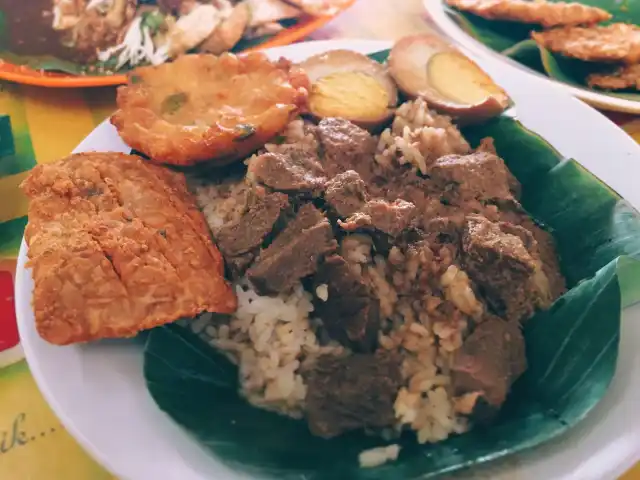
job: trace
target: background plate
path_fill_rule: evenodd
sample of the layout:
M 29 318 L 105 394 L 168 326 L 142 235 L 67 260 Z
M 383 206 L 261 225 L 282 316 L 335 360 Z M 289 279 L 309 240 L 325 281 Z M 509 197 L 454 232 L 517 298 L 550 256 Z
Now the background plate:
M 455 43 L 470 51 L 477 57 L 491 57 L 529 74 L 540 78 L 556 88 L 560 88 L 599 109 L 610 111 L 615 111 L 634 114 L 640 114 L 640 102 L 617 98 L 584 88 L 575 87 L 550 78 L 497 52 L 486 46 L 465 32 L 444 10 L 442 0 L 423 0 L 425 7 L 435 26 Z
M 0 59 L 0 79 L 28 85 L 56 88 L 69 88 L 98 87 L 125 84 L 127 80 L 124 74 L 99 76 L 80 76 L 37 70 L 5 62 Z M 344 6 L 333 15 L 305 19 L 271 37 L 260 45 L 244 50 L 246 52 L 288 45 L 299 41 L 322 27 L 352 5 L 356 0 L 346 0 Z M 19 1 L 30 1 L 28 0 L 15 0 Z
M 31 371 L 43 394 L 66 428 L 90 454 L 122 480 L 199 480 L 244 478 L 221 464 L 156 406 L 145 387 L 142 371 L 142 345 L 133 341 L 114 341 L 59 347 L 47 343 L 36 333 L 31 303 L 33 284 L 30 271 L 25 268 L 26 247 L 24 241 L 19 256 L 16 278 L 16 311 L 22 343 Z M 640 305 L 623 311 L 618 369 L 607 395 L 585 420 L 561 438 L 530 451 L 459 475 L 454 478 L 504 480 L 597 480 L 617 478 L 640 458 L 640 418 L 637 414 L 640 386 Z M 526 127 L 540 134 L 565 156 L 574 158 L 623 196 L 636 208 L 640 208 L 640 190 L 635 186 L 640 174 L 640 146 L 599 112 L 541 80 L 492 58 L 474 58 L 513 98 L 517 105 L 519 118 Z M 350 49 L 367 54 L 390 47 L 390 42 L 348 40 L 312 42 L 274 49 L 267 52 L 273 57 L 285 56 L 295 61 L 332 49 Z M 82 142 L 75 151 L 130 151 L 110 124 L 105 122 Z

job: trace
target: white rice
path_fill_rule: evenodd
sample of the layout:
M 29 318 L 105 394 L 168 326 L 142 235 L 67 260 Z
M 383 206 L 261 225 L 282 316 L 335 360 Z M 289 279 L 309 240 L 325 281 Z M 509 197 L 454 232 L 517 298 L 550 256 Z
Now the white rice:
M 393 444 L 388 446 L 374 448 L 364 451 L 359 454 L 359 463 L 361 468 L 371 468 L 383 465 L 388 462 L 397 460 L 401 447 L 397 444 Z

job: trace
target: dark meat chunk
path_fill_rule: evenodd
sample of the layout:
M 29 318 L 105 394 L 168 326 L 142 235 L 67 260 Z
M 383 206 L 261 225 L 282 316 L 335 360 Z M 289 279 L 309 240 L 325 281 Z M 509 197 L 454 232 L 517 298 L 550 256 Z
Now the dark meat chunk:
M 261 183 L 275 190 L 292 193 L 299 192 L 313 194 L 317 194 L 322 191 L 327 180 L 322 166 L 312 154 L 306 155 L 298 151 L 295 155 L 288 155 L 277 153 L 265 153 L 252 160 L 250 164 L 248 173 L 257 183 Z
M 341 256 L 335 255 L 327 258 L 314 277 L 315 287 L 323 284 L 327 284 L 328 296 L 326 300 L 318 299 L 315 303 L 315 314 L 321 319 L 330 337 L 349 347 L 366 352 L 374 349 L 380 324 L 379 309 L 379 301 L 373 297 L 372 293 L 362 280 L 361 276 L 355 273 Z
M 330 177 L 351 170 L 356 171 L 365 182 L 369 182 L 373 175 L 375 165 L 374 156 L 376 145 L 376 140 L 370 133 L 346 120 L 338 118 L 326 118 L 321 121 L 316 129 L 323 153 L 323 166 Z
M 337 244 L 334 238 L 331 226 L 326 218 L 311 204 L 305 204 L 300 210 L 296 216 L 268 248 L 263 251 L 257 261 L 248 271 L 248 277 L 255 288 L 260 294 L 275 294 L 289 290 L 299 279 L 316 272 L 319 262 L 326 253 L 335 251 Z
M 289 202 L 287 195 L 279 193 L 267 194 L 263 188 L 256 188 L 248 210 L 241 218 L 222 227 L 215 234 L 216 242 L 226 261 L 229 269 L 234 277 L 241 276 L 244 271 L 254 258 L 256 252 L 267 237 L 283 214 L 288 210 Z
M 345 218 L 353 214 L 361 209 L 367 201 L 367 196 L 365 183 L 358 174 L 358 173 L 352 170 L 347 171 L 339 174 L 327 182 L 325 189 L 325 200 L 335 213 L 341 218 Z
M 515 226 L 503 226 L 507 231 L 501 230 L 500 225 L 489 221 L 484 217 L 473 215 L 468 217 L 462 240 L 466 269 L 473 280 L 478 284 L 490 305 L 497 314 L 511 320 L 524 320 L 530 317 L 537 308 L 549 307 L 549 290 L 548 283 L 538 256 L 536 243 L 532 236 L 525 230 Z M 522 238 L 526 239 L 526 246 Z
M 449 194 L 447 200 L 457 203 L 466 200 L 473 199 L 482 200 L 511 199 L 514 198 L 509 186 L 516 180 L 511 176 L 502 159 L 491 153 L 481 151 L 466 155 L 448 155 L 437 159 L 428 174 Z
M 475 413 L 489 421 L 492 411 L 496 412 L 504 402 L 513 382 L 523 374 L 527 367 L 524 338 L 517 322 L 507 322 L 495 317 L 490 316 L 481 323 L 464 342 L 461 348 L 455 353 L 452 369 L 452 383 L 455 395 L 478 392 L 481 402 L 474 407 Z
M 384 233 L 392 237 L 396 237 L 411 226 L 417 215 L 415 204 L 398 199 L 392 203 L 379 199 L 375 199 L 366 203 L 362 210 L 349 217 L 345 222 L 338 222 L 342 229 L 350 232 L 358 230 L 372 230 Z
M 399 358 L 389 354 L 356 354 L 342 359 L 326 355 L 319 358 L 314 368 L 308 376 L 307 407 L 307 419 L 311 433 L 326 438 L 332 438 L 345 432 L 363 428 L 382 428 L 393 425 L 395 419 L 394 402 L 402 381 Z

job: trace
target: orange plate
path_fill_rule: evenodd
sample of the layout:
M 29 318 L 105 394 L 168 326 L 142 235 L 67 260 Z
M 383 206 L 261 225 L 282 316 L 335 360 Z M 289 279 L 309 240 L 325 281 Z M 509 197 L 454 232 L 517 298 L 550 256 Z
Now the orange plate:
M 57 88 L 68 88 L 99 87 L 124 84 L 128 81 L 126 75 L 86 76 L 79 76 L 53 72 L 47 72 L 0 61 L 0 79 L 28 85 Z M 272 37 L 260 45 L 249 49 L 246 51 L 258 50 L 287 45 L 298 41 L 302 39 L 323 26 L 353 4 L 356 0 L 346 0 L 342 9 L 332 15 L 312 18 L 304 20 Z

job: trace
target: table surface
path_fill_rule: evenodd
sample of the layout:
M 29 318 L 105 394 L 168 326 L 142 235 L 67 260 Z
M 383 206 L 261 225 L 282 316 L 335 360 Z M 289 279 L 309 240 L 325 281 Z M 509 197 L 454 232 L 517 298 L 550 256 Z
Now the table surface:
M 23 226 L 26 219 L 26 199 L 17 196 L 17 187 L 29 168 L 37 163 L 47 163 L 68 153 L 103 119 L 112 111 L 115 97 L 113 88 L 102 88 L 89 91 L 69 90 L 57 91 L 5 84 L 0 84 L 4 88 L 0 95 L 0 114 L 7 113 L 11 116 L 15 137 L 18 133 L 30 152 L 22 159 L 33 164 L 11 172 L 0 171 L 0 199 L 13 194 L 14 201 L 0 203 L 0 252 L 0 275 L 15 268 L 15 257 L 21 234 L 20 230 L 11 238 L 4 234 L 9 225 Z M 15 480 L 116 480 L 92 461 L 64 430 L 39 394 L 24 361 L 0 370 L 0 478 Z M 405 35 L 430 31 L 430 22 L 421 0 L 358 0 L 349 10 L 309 37 L 314 40 L 339 39 L 376 39 L 395 40 Z M 640 118 L 617 115 L 609 116 L 640 142 Z M 640 468 L 639 464 L 619 480 L 640 480 Z M 50 125 L 65 125 L 64 136 L 52 129 Z

